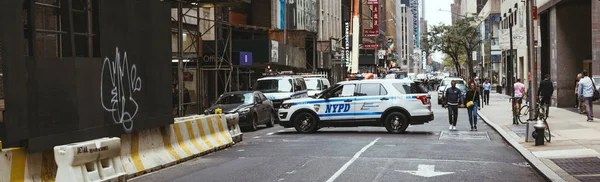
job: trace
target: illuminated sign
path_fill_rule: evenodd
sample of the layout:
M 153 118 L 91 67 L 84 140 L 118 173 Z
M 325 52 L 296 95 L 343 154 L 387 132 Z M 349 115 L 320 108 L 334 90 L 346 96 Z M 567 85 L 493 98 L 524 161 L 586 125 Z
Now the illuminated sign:
M 349 22 L 347 21 L 345 22 L 344 23 L 344 34 L 345 32 L 344 41 L 344 46 L 343 61 L 345 62 L 346 66 L 346 67 L 350 68 L 351 67 L 350 60 L 350 43 L 349 36 L 350 38 L 349 29 Z

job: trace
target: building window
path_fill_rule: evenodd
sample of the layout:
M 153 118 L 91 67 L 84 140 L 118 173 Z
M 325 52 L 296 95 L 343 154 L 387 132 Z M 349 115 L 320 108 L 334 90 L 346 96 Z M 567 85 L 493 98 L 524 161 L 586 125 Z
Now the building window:
M 71 5 L 68 4 L 69 0 L 34 0 L 32 5 L 31 1 L 25 1 L 23 8 L 24 29 L 27 48 L 27 53 L 30 56 L 43 57 L 99 57 L 98 25 L 97 12 L 97 0 L 84 0 L 72 1 Z M 72 20 L 73 24 L 69 24 Z

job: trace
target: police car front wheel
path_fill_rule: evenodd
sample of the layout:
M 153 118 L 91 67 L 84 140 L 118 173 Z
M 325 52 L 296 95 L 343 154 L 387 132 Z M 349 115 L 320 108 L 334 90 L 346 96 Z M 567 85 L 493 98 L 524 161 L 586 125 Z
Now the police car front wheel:
M 384 124 L 388 132 L 393 133 L 404 133 L 406 130 L 409 124 L 408 120 L 406 118 L 402 113 L 398 112 L 395 112 L 388 114 L 386 118 Z
M 296 132 L 304 133 L 308 133 L 315 132 L 317 129 L 317 121 L 314 115 L 311 114 L 306 112 L 301 112 L 303 113 L 300 113 L 295 117 L 293 121 L 295 129 L 298 131 Z

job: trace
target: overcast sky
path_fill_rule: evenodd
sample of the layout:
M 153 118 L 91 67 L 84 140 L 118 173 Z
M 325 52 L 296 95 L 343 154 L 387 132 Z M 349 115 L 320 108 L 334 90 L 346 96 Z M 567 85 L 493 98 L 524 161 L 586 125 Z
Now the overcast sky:
M 428 26 L 443 24 L 451 24 L 451 20 L 450 5 L 452 4 L 453 0 L 425 0 L 425 17 L 428 22 Z M 443 58 L 443 54 L 439 53 L 434 53 L 432 56 L 432 61 L 436 61 L 441 62 Z M 439 10 L 441 9 L 442 11 Z

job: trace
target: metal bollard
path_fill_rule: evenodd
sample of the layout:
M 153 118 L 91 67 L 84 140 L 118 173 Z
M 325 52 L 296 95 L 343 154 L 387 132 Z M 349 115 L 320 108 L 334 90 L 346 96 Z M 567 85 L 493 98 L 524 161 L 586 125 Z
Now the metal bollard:
M 544 145 L 545 138 L 545 131 L 546 125 L 545 127 L 544 123 L 539 120 L 536 120 L 536 124 L 533 126 L 535 129 L 534 133 L 533 131 L 533 136 L 535 139 L 535 146 L 539 146 Z

